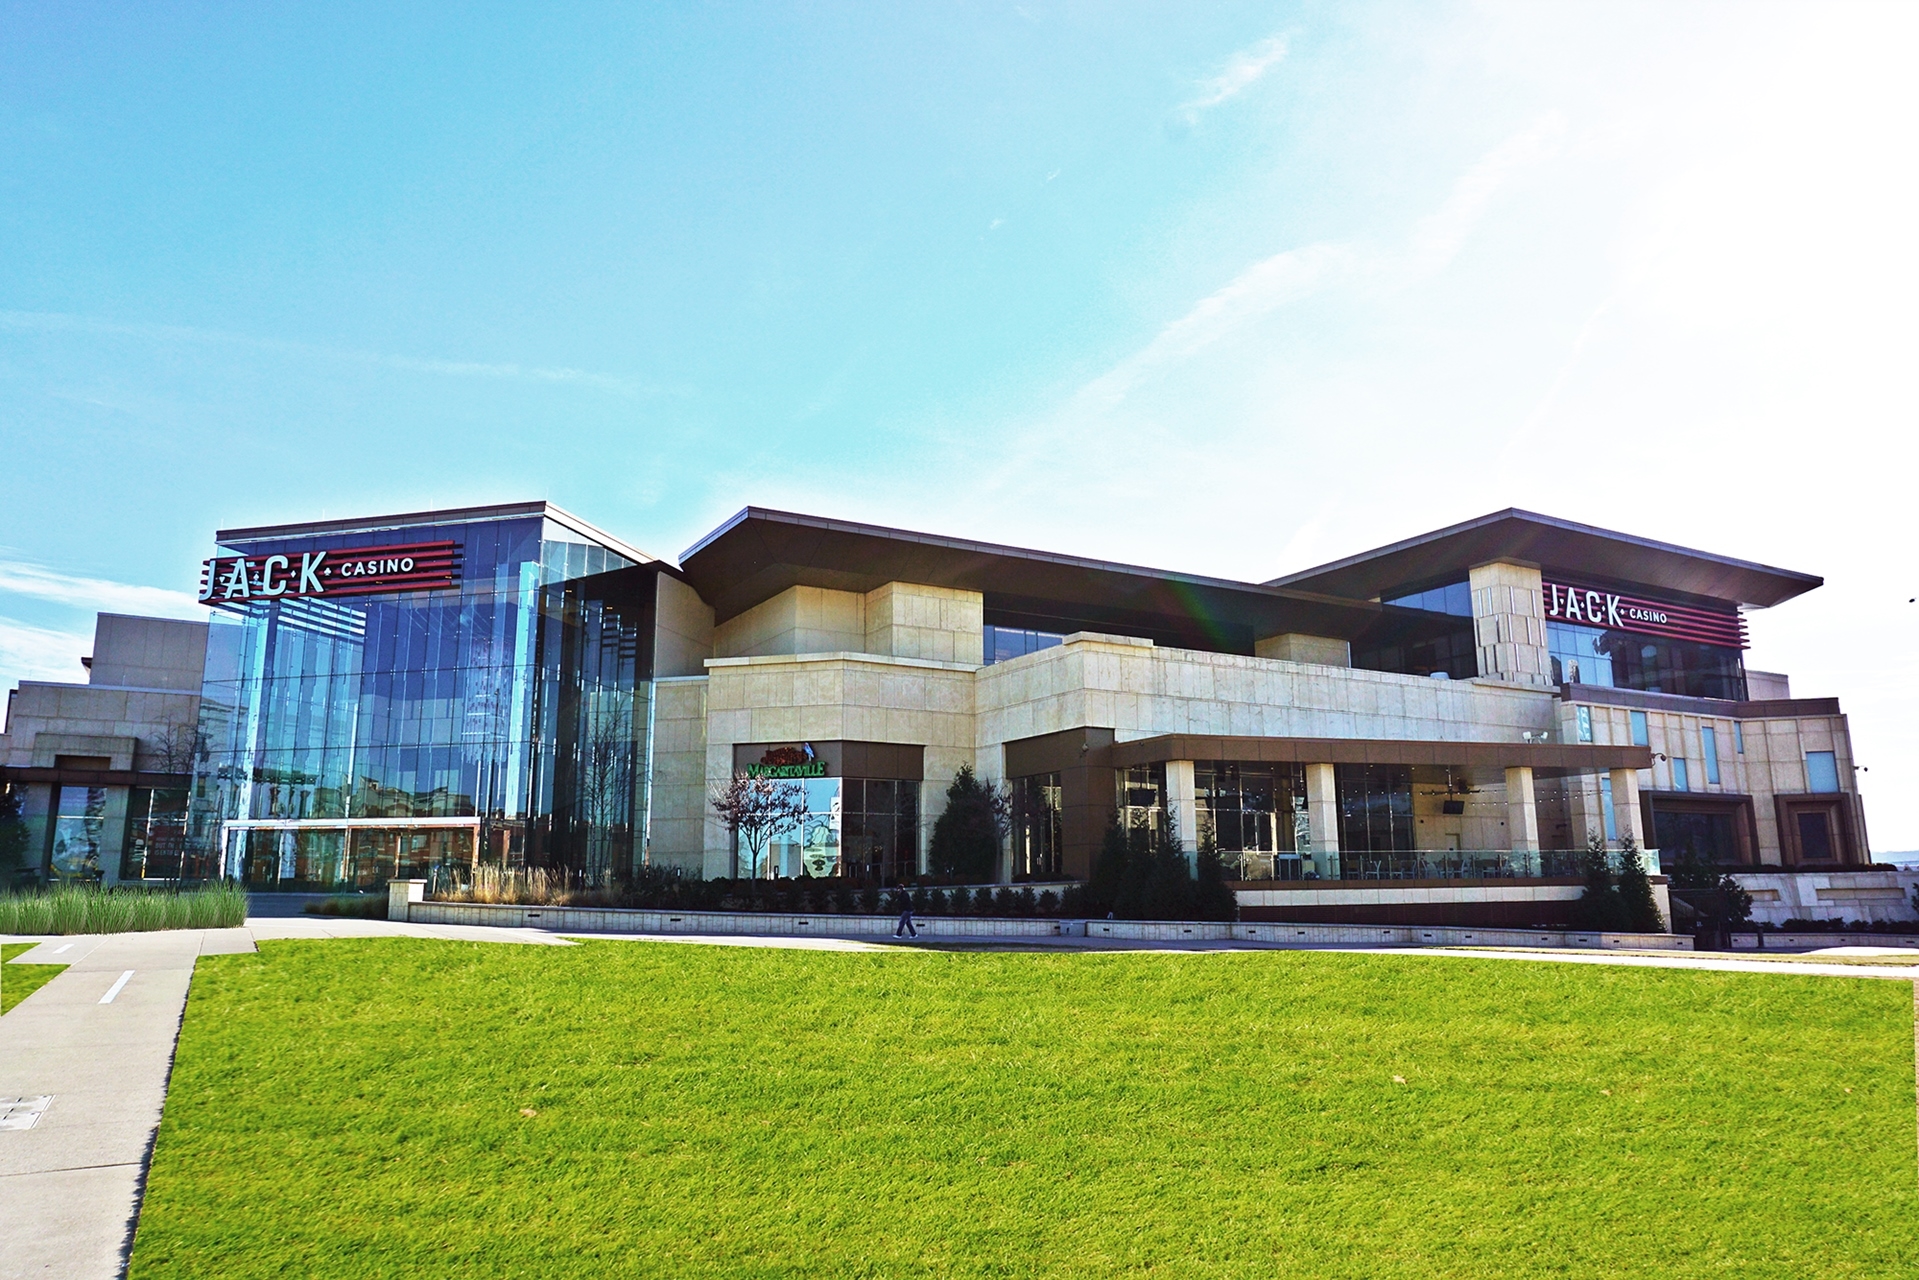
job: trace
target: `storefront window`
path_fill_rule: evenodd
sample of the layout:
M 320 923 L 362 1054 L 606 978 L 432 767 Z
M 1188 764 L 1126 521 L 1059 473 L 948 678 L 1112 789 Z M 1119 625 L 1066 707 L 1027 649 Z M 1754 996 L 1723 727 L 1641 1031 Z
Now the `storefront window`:
M 173 879 L 180 877 L 186 838 L 188 791 L 184 789 L 156 789 L 137 787 L 130 789 L 126 830 L 119 875 L 122 880 Z
M 1062 874 L 1062 793 L 1059 773 L 1052 772 L 1011 779 L 1010 787 L 1012 810 L 1013 879 L 1018 880 L 1051 879 Z
M 1166 789 L 1165 766 L 1162 762 L 1132 766 L 1116 771 L 1118 817 L 1123 829 L 1129 830 L 1142 825 L 1155 830 L 1166 820 Z
M 1404 765 L 1337 765 L 1336 776 L 1340 816 L 1340 854 L 1407 852 L 1415 850 L 1411 771 Z
M 1298 879 L 1304 874 L 1297 850 L 1309 840 L 1304 831 L 1306 817 L 1303 764 L 1243 764 L 1231 762 L 1203 762 L 1195 764 L 1195 780 L 1201 832 L 1209 828 L 1228 873 L 1241 880 Z
M 918 875 L 919 796 L 920 782 L 912 780 L 845 778 L 843 796 L 841 875 L 888 885 L 909 881 Z
M 102 879 L 101 860 L 108 790 L 100 787 L 59 786 L 55 803 L 47 865 L 50 880 L 66 882 L 96 882 Z

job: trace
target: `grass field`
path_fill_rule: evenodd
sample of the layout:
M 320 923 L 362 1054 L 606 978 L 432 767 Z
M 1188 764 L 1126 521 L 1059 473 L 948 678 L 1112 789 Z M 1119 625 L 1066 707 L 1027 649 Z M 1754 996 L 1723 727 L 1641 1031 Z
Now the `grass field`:
M 263 943 L 259 954 L 201 958 L 190 1000 L 133 1257 L 133 1277 L 212 1276 L 1601 1276 L 1880 1277 L 1911 1273 L 1916 1218 L 1913 987 L 1896 982 L 1393 956 L 1293 953 L 1157 954 L 841 953 L 609 942 L 554 948 L 391 940 Z
M 14 957 L 32 949 L 37 943 L 0 944 L 0 1014 L 4 1014 L 65 969 L 65 965 L 40 964 L 16 965 L 9 963 Z

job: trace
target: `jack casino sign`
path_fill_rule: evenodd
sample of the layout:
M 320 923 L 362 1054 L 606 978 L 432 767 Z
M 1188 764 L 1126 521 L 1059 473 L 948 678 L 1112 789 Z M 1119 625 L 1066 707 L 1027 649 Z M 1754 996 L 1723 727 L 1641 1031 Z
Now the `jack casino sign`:
M 338 597 L 457 587 L 460 577 L 460 543 L 449 541 L 256 556 L 210 558 L 203 563 L 199 599 L 203 603 L 318 597 Z

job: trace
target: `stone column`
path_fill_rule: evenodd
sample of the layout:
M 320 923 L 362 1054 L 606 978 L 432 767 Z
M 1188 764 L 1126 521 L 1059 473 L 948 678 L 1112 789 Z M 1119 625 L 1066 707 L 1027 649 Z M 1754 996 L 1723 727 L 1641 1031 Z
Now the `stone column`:
M 1572 847 L 1583 848 L 1591 835 L 1597 833 L 1604 839 L 1607 834 L 1605 815 L 1605 798 L 1601 789 L 1601 776 L 1595 773 L 1581 773 L 1566 780 L 1571 831 L 1570 840 Z
M 1639 792 L 1638 771 L 1629 767 L 1610 770 L 1612 800 L 1617 838 L 1622 842 L 1629 837 L 1643 850 L 1647 846 L 1643 828 Z
M 1338 799 L 1335 766 L 1328 764 L 1305 764 L 1308 819 L 1312 846 L 1308 860 L 1320 879 L 1335 879 L 1339 877 Z
M 1552 686 L 1551 667 L 1547 643 L 1542 578 L 1538 568 L 1498 561 L 1472 568 L 1470 581 L 1479 674 L 1524 684 Z
M 1509 844 L 1512 853 L 1537 855 L 1539 843 L 1533 772 L 1530 766 L 1518 766 L 1505 769 L 1508 814 Z
M 1189 864 L 1195 866 L 1198 841 L 1198 818 L 1194 761 L 1168 761 L 1165 765 L 1166 787 L 1166 801 L 1172 822 L 1173 833 L 1181 848 L 1186 852 Z

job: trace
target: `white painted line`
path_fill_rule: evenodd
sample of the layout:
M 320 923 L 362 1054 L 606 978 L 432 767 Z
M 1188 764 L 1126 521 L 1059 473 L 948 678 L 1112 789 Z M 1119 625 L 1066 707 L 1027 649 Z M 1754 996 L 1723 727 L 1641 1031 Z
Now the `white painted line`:
M 111 1004 L 135 973 L 129 970 L 124 972 L 100 1000 L 100 1004 Z
M 71 949 L 74 944 L 67 943 L 54 950 L 52 954 L 56 955 L 61 954 Z

